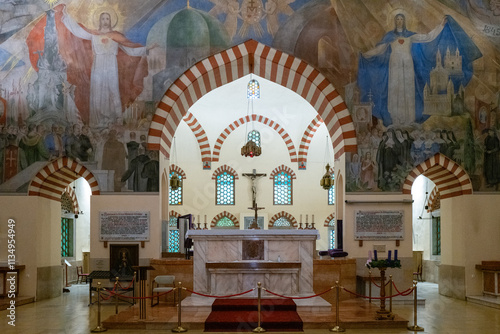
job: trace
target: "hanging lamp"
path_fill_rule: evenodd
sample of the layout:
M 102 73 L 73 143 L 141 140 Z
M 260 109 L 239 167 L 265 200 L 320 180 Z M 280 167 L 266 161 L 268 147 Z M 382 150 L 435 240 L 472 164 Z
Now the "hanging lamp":
M 260 98 L 260 86 L 258 81 L 251 78 L 247 86 L 247 116 L 250 116 L 250 121 L 252 125 L 252 133 L 254 130 L 254 124 L 253 117 L 254 119 L 253 100 Z M 245 131 L 245 136 L 249 138 L 245 138 L 246 142 L 241 149 L 241 155 L 247 157 L 261 156 L 262 151 L 261 147 L 249 136 L 249 132 Z M 247 124 L 247 129 L 248 131 L 248 122 Z
M 324 159 L 326 164 L 325 169 L 326 171 L 320 181 L 320 184 L 323 189 L 328 190 L 334 185 L 334 180 L 330 172 L 330 166 L 328 162 L 329 160 L 328 138 L 328 136 L 327 135 L 326 140 L 325 155 Z

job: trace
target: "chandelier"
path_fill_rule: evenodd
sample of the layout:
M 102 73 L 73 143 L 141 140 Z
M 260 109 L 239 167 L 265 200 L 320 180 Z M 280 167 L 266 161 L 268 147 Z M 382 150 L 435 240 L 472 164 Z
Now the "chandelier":
M 330 165 L 327 163 L 325 167 L 326 171 L 326 172 L 323 176 L 320 181 L 320 185 L 326 190 L 330 189 L 334 184 L 334 180 L 331 175 L 329 171 L 330 169 Z
M 175 171 L 173 171 L 173 173 L 171 177 L 170 178 L 169 184 L 172 190 L 175 190 L 182 186 L 182 182 L 181 180 Z M 173 142 L 173 150 L 171 166 L 172 164 L 173 166 L 176 159 L 173 158 L 176 158 L 176 146 L 175 137 L 174 135 Z
M 326 136 L 326 140 L 325 155 L 324 159 L 326 164 L 325 168 L 326 170 L 325 174 L 323 176 L 320 181 L 320 185 L 321 185 L 323 189 L 328 190 L 334 185 L 334 180 L 330 172 L 330 166 L 328 162 L 330 159 L 328 143 L 328 136 Z
M 241 155 L 247 157 L 261 156 L 262 151 L 260 145 L 260 133 L 258 138 L 255 137 L 257 132 L 254 129 L 254 118 L 253 101 L 260 98 L 260 86 L 258 81 L 251 78 L 247 86 L 247 117 L 250 116 L 250 121 L 252 125 L 252 130 L 248 133 L 248 122 L 247 124 L 247 128 L 245 132 L 245 139 L 246 143 L 241 149 Z

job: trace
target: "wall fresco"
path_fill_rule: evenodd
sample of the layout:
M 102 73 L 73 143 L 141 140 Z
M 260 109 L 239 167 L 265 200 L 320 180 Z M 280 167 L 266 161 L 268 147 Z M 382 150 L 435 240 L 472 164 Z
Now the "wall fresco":
M 252 38 L 302 59 L 320 70 L 341 93 L 351 112 L 357 133 L 358 152 L 347 156 L 347 191 L 400 191 L 409 170 L 439 151 L 463 166 L 470 176 L 476 191 L 496 191 L 500 182 L 498 118 L 500 76 L 498 67 L 500 15 L 495 2 L 476 0 L 456 2 L 443 0 L 405 1 L 392 2 L 361 0 L 217 0 L 165 1 L 99 0 L 85 1 L 29 0 L 13 0 L 0 4 L 0 191 L 5 192 L 23 191 L 35 173 L 49 161 L 64 156 L 72 157 L 91 170 L 106 171 L 112 181 L 104 191 L 158 191 L 158 152 L 147 151 L 147 133 L 158 102 L 171 84 L 188 68 L 208 56 Z

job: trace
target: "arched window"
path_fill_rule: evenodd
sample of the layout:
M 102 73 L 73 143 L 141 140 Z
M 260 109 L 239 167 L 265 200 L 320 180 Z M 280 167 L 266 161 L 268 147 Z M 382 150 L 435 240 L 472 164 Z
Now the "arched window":
M 170 216 L 169 220 L 168 237 L 168 252 L 178 252 L 180 251 L 179 247 L 180 243 L 179 236 L 179 231 L 177 228 L 177 217 L 175 216 Z
M 235 224 L 229 217 L 225 216 L 223 217 L 222 217 L 216 222 L 215 227 L 216 228 L 233 228 L 236 226 Z
M 181 184 L 177 189 L 173 190 L 169 184 L 169 205 L 182 205 L 183 196 L 182 188 L 183 190 L 183 178 L 181 174 L 175 171 L 171 171 L 169 175 L 171 179 L 172 177 L 175 173 L 181 182 Z
M 335 247 L 335 218 L 332 218 L 328 224 L 328 233 L 329 249 L 334 249 Z
M 216 176 L 216 205 L 235 205 L 235 176 L 228 171 L 224 171 Z
M 250 99 L 260 99 L 260 85 L 258 81 L 254 79 L 253 79 L 251 80 L 250 80 L 247 86 L 247 98 Z
M 290 220 L 285 217 L 280 217 L 274 222 L 273 227 L 274 228 L 292 229 L 293 227 L 292 222 L 291 224 Z
M 247 137 L 247 141 L 252 141 L 259 147 L 261 147 L 261 139 L 260 132 L 256 131 L 257 130 L 253 130 L 249 132 Z
M 273 205 L 292 205 L 292 177 L 287 171 L 283 170 L 274 175 L 274 180 L 273 184 L 274 184 L 273 190 L 274 196 Z

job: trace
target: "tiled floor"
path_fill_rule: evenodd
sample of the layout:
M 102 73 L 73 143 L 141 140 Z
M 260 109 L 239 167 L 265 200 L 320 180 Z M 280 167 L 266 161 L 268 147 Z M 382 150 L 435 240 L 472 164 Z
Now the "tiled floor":
M 72 334 L 89 333 L 97 324 L 96 306 L 88 307 L 88 285 L 72 285 L 70 293 L 66 293 L 60 297 L 20 306 L 16 310 L 16 328 L 8 325 L 7 311 L 0 311 L 0 333 L 26 333 L 30 334 L 43 333 L 65 333 Z M 419 298 L 426 298 L 425 305 L 418 305 L 417 324 L 425 329 L 424 333 L 435 333 L 439 334 L 450 333 L 470 333 L 487 334 L 500 333 L 500 310 L 494 308 L 440 296 L 436 285 L 427 283 L 419 283 Z M 384 334 L 401 333 L 411 333 L 406 329 L 351 329 L 347 328 L 345 333 L 380 333 Z M 394 305 L 394 312 L 400 317 L 409 320 L 409 324 L 413 326 L 413 305 Z M 142 330 L 121 330 L 109 329 L 107 333 L 117 334 L 122 333 L 140 334 L 151 333 L 171 333 L 170 329 L 156 330 L 152 329 Z M 115 313 L 115 305 L 103 305 L 102 321 Z M 323 329 L 308 329 L 304 331 L 311 334 L 329 333 L 328 327 Z M 357 311 L 354 307 L 351 312 L 346 311 L 347 305 L 341 305 L 348 314 L 354 315 Z M 129 309 L 126 304 L 119 304 L 120 311 Z M 189 330 L 188 333 L 199 334 L 203 330 Z

